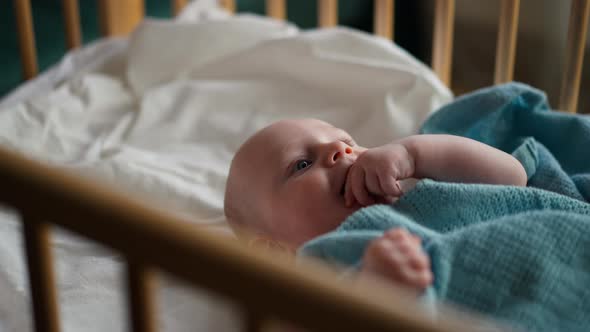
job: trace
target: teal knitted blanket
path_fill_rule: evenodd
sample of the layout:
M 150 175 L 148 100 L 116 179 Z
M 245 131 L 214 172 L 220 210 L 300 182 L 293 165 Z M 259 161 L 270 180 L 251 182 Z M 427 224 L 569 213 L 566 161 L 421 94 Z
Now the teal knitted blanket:
M 435 280 L 429 292 L 440 300 L 458 304 L 526 330 L 537 331 L 590 331 L 590 203 L 590 117 L 550 112 L 544 93 L 524 85 L 514 83 L 481 90 L 461 98 L 444 107 L 427 120 L 422 129 L 422 133 L 447 133 L 473 138 L 513 154 L 524 166 L 529 179 L 527 188 L 478 184 L 457 184 L 423 180 L 393 205 L 376 205 L 362 209 L 352 215 L 335 231 L 312 240 L 301 249 L 302 255 L 312 255 L 331 262 L 349 266 L 358 266 L 366 245 L 391 227 L 403 227 L 422 237 L 424 250 L 430 256 Z

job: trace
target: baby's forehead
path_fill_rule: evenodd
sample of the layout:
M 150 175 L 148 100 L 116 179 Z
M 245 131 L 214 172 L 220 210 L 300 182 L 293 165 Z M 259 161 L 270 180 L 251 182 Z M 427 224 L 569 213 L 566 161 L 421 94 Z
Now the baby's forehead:
M 342 131 L 342 130 L 326 122 L 315 119 L 299 119 L 295 120 L 286 120 L 277 122 L 267 128 L 268 130 L 268 134 L 277 138 L 292 138 L 294 134 L 300 137 L 313 135 L 320 133 L 324 133 L 332 131 Z
M 247 165 L 258 167 L 263 157 L 265 163 L 270 162 L 271 157 L 281 153 L 287 145 L 291 144 L 295 138 L 300 139 L 317 131 L 328 128 L 332 126 L 322 121 L 311 119 L 303 119 L 301 120 L 284 120 L 278 121 L 262 129 L 249 138 L 239 149 L 234 160 L 239 164 L 240 168 Z
M 321 120 L 310 118 L 306 118 L 302 119 L 290 119 L 278 121 L 265 128 L 270 130 L 277 129 L 273 132 L 281 132 L 285 130 L 299 130 L 303 129 L 308 130 L 336 129 L 333 125 Z
M 276 154 L 280 154 L 288 147 L 305 140 L 306 137 L 317 135 L 319 133 L 325 133 L 333 131 L 338 135 L 349 135 L 345 131 L 323 121 L 315 119 L 296 119 L 292 120 L 284 120 L 278 121 L 262 129 L 256 133 L 242 145 L 238 153 L 243 155 L 244 159 L 249 160 L 258 158 L 262 155 Z

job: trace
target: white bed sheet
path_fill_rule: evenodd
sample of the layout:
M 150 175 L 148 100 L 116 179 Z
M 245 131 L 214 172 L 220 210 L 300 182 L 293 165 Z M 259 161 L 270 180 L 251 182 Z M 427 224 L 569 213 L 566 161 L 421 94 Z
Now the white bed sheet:
M 294 26 L 270 19 L 247 15 L 229 18 L 210 1 L 192 2 L 177 21 L 145 21 L 130 38 L 103 40 L 69 54 L 61 63 L 37 79 L 24 85 L 0 102 L 0 143 L 40 160 L 60 166 L 69 171 L 108 182 L 169 212 L 176 213 L 196 223 L 224 226 L 222 207 L 223 190 L 230 160 L 237 147 L 253 132 L 275 120 L 291 117 L 316 117 L 348 130 L 362 145 L 373 146 L 416 132 L 421 122 L 435 109 L 452 98 L 451 94 L 428 68 L 385 39 L 341 28 L 318 31 L 301 32 Z M 54 238 L 63 331 L 123 331 L 126 312 L 121 280 L 121 266 L 117 254 L 59 230 Z M 167 331 L 235 331 L 238 325 L 237 310 L 227 303 L 201 292 L 197 294 L 167 277 L 160 291 L 160 326 Z M 25 331 L 30 329 L 26 272 L 22 259 L 19 225 L 11 214 L 3 213 L 0 229 L 0 330 Z

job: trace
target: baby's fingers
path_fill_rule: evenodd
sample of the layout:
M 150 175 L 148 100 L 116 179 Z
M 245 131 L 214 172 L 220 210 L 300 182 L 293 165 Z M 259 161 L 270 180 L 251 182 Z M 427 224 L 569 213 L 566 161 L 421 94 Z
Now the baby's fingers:
M 384 193 L 381 187 L 380 182 L 378 176 L 375 172 L 370 172 L 365 171 L 365 182 L 366 188 L 370 194 L 377 196 L 377 197 L 384 196 Z
M 426 288 L 432 284 L 434 279 L 432 272 L 428 269 L 405 269 L 402 273 L 402 278 L 405 280 L 406 284 L 422 290 Z
M 390 175 L 379 175 L 378 173 L 378 178 L 381 185 L 381 187 L 385 195 L 397 197 L 400 197 L 403 193 L 400 185 L 396 178 Z
M 358 201 L 361 205 L 365 206 L 369 205 L 374 204 L 374 200 L 370 196 L 365 186 L 365 173 L 362 168 L 353 166 L 350 170 L 348 176 L 347 186 L 345 194 L 346 202 L 347 206 L 351 206 L 354 200 Z

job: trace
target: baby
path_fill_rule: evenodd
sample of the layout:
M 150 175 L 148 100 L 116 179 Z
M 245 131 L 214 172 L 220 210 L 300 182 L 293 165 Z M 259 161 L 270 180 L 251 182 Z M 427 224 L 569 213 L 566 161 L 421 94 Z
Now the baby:
M 231 226 L 240 234 L 246 234 L 252 242 L 295 251 L 305 242 L 335 229 L 350 215 L 360 208 L 378 203 L 390 203 L 403 194 L 398 180 L 428 178 L 441 181 L 526 186 L 527 176 L 520 162 L 507 153 L 468 138 L 449 135 L 414 135 L 374 148 L 367 148 L 357 145 L 348 133 L 325 122 L 315 119 L 279 120 L 255 134 L 240 147 L 231 164 L 225 195 L 225 214 Z M 428 257 L 421 249 L 420 238 L 400 228 L 393 228 L 370 244 L 364 254 L 361 273 L 375 274 L 419 291 L 429 286 L 433 278 Z

